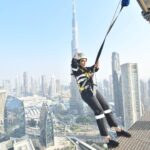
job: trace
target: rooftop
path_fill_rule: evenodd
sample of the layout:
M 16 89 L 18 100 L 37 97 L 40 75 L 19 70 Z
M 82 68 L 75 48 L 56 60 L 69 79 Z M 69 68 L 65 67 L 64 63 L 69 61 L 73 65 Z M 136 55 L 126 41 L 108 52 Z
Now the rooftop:
M 132 135 L 132 137 L 130 138 L 119 137 L 118 140 L 120 144 L 118 145 L 120 146 L 112 150 L 149 150 L 150 148 L 150 112 L 145 112 L 143 116 L 142 116 L 140 120 L 133 124 L 131 128 L 128 130 Z

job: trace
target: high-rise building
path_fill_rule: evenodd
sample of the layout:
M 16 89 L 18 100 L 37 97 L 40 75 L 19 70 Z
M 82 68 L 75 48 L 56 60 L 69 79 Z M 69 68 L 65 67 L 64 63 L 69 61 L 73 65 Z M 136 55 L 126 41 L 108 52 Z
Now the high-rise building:
M 23 94 L 24 96 L 28 96 L 28 91 L 29 87 L 28 82 L 28 77 L 27 72 L 24 72 L 23 75 Z
M 38 94 L 38 88 L 37 85 L 38 87 L 37 82 L 32 76 L 31 78 L 31 84 L 30 91 L 31 95 L 35 95 Z
M 4 115 L 5 119 L 4 122 L 5 132 L 8 137 L 12 137 L 19 138 L 25 135 L 25 114 L 24 105 L 22 101 L 16 98 L 17 97 L 8 96 L 6 100 Z
M 105 79 L 104 80 L 99 82 L 98 87 L 98 88 L 101 92 L 101 93 L 105 99 L 109 102 L 113 101 L 112 100 L 111 93 L 110 83 L 109 80 Z
M 148 81 L 148 96 L 150 100 L 150 78 Z
M 111 95 L 111 91 L 110 84 L 109 80 L 105 79 L 103 81 L 103 85 L 104 95 L 103 95 L 108 102 L 111 102 L 112 101 L 111 97 L 112 99 Z
M 110 96 L 111 102 L 114 102 L 114 97 L 113 84 L 113 79 L 111 74 L 109 77 L 109 82 L 110 86 L 109 84 L 110 92 Z
M 54 144 L 54 135 L 53 122 L 51 113 L 46 103 L 43 103 L 40 114 L 40 141 L 41 145 L 47 148 L 50 146 L 53 146 Z
M 112 70 L 113 86 L 113 92 L 114 98 L 115 110 L 116 116 L 120 118 L 122 122 L 122 124 L 124 124 L 123 122 L 124 118 L 123 113 L 124 115 L 123 110 L 123 104 L 122 93 L 121 78 L 121 70 L 120 65 L 119 54 L 115 52 L 113 52 L 112 55 Z
M 148 86 L 147 82 L 146 82 L 142 80 L 140 80 L 140 94 L 142 109 L 142 111 L 148 111 L 150 107 L 150 100 L 148 94 Z
M 139 87 L 138 72 L 138 68 L 136 63 L 129 63 L 121 65 L 122 79 L 122 91 L 124 107 L 124 124 L 126 129 L 130 128 L 132 124 L 140 118 L 141 114 L 141 102 L 139 92 Z
M 54 75 L 52 75 L 51 78 L 49 88 L 49 92 L 50 98 L 52 98 L 56 97 L 56 79 Z
M 13 91 L 15 96 L 18 97 L 22 96 L 21 95 L 21 85 L 20 80 L 21 82 L 19 75 L 17 78 L 16 76 L 15 82 L 15 86 L 14 91 Z
M 47 76 L 43 75 L 41 77 L 41 95 L 44 97 L 46 97 L 48 93 L 47 90 L 47 86 L 46 77 Z
M 81 99 L 81 98 L 77 85 L 75 78 L 72 75 L 71 80 L 71 85 L 70 83 L 71 88 L 71 92 L 70 105 L 70 110 L 72 114 L 79 114 L 83 113 L 83 103 Z M 74 54 L 78 52 L 79 50 L 78 34 L 78 27 L 76 17 L 76 9 L 75 4 L 76 6 L 76 0 L 73 0 L 73 4 L 72 7 L 73 11 L 72 26 L 72 40 L 71 44 L 72 52 L 72 56 L 73 58 Z
M 59 79 L 57 79 L 56 82 L 56 92 L 59 96 L 61 93 L 61 83 Z
M 4 112 L 6 100 L 6 91 L 5 90 L 1 90 L 0 88 L 0 133 L 4 133 Z
M 5 91 L 6 89 L 7 94 L 9 95 L 13 94 L 12 93 L 11 83 L 10 80 L 3 80 L 3 87 Z

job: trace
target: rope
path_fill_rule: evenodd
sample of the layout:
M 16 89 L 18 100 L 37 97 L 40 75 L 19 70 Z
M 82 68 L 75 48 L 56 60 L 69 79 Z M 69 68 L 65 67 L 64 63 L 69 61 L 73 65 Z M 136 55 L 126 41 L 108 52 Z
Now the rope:
M 105 44 L 106 39 L 111 30 L 119 16 L 124 6 L 121 6 L 121 8 L 117 16 L 116 15 L 118 9 L 121 2 L 121 0 L 120 0 L 118 4 L 112 19 L 109 27 L 107 31 L 103 41 L 98 52 L 95 62 L 95 65 L 97 63 L 99 59 L 102 52 L 103 48 Z M 95 79 L 97 85 L 97 81 L 96 76 L 95 74 Z M 94 68 L 94 72 L 92 73 L 95 73 L 95 69 L 97 68 Z
M 110 25 L 107 32 L 101 45 L 96 58 L 95 63 L 96 64 L 97 63 L 102 51 L 107 37 L 109 33 L 114 25 L 120 14 L 123 8 L 122 6 L 118 14 L 111 24 Z

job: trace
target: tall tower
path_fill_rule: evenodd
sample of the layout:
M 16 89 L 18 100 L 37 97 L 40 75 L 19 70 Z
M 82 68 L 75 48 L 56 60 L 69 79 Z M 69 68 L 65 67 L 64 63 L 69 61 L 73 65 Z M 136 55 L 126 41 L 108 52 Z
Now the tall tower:
M 116 116 L 120 118 L 122 122 L 122 124 L 124 124 L 123 122 L 124 118 L 123 111 L 123 103 L 122 94 L 121 79 L 121 71 L 119 58 L 119 54 L 115 52 L 113 52 L 112 55 L 112 70 L 113 86 L 113 93 L 114 97 L 115 109 Z
M 121 65 L 122 77 L 122 91 L 124 107 L 124 121 L 125 127 L 126 129 L 130 128 L 130 126 L 140 118 L 141 114 L 141 103 L 139 93 L 139 86 L 138 75 L 138 71 L 137 64 L 135 63 L 129 63 Z
M 82 102 L 80 94 L 78 89 L 77 84 L 74 77 L 72 75 L 71 80 L 71 92 L 70 107 L 71 113 L 75 114 L 79 114 L 83 113 L 83 102 Z M 72 50 L 72 57 L 73 57 L 75 53 L 79 51 L 78 45 L 79 47 L 78 36 L 78 27 L 76 17 L 76 9 L 75 4 L 76 6 L 76 0 L 71 1 L 73 2 L 72 5 L 73 13 L 72 11 L 73 15 L 72 13 L 73 16 L 72 21 L 72 40 L 71 44 Z
M 148 94 L 150 100 L 150 78 L 148 81 Z
M 23 75 L 23 94 L 24 96 L 28 96 L 28 77 L 27 72 L 24 72 Z
M 61 83 L 59 79 L 56 79 L 56 91 L 57 95 L 60 95 L 61 93 Z
M 150 100 L 148 94 L 148 87 L 147 82 L 143 81 L 145 80 L 140 80 L 140 95 L 142 107 L 143 111 L 142 109 L 143 113 L 144 111 L 148 111 L 150 107 Z
M 30 79 L 31 83 L 31 87 L 30 90 L 32 95 L 34 95 L 38 93 L 38 88 L 37 90 L 38 86 L 37 88 L 37 82 L 34 77 L 31 77 Z
M 43 75 L 41 77 L 41 94 L 43 97 L 47 96 L 47 88 L 46 77 L 47 76 Z
M 20 82 L 21 80 L 19 76 L 17 76 L 15 80 L 15 95 L 16 97 L 20 97 L 21 95 L 21 83 Z
M 40 114 L 40 141 L 41 145 L 47 148 L 50 146 L 54 146 L 54 134 L 53 121 L 52 116 L 47 104 L 45 103 L 43 103 Z
M 5 107 L 4 115 L 5 119 L 4 122 L 5 132 L 8 137 L 20 138 L 21 137 L 25 135 L 25 111 L 23 102 L 19 99 L 15 97 L 11 96 L 7 96 Z
M 52 98 L 56 97 L 56 77 L 53 75 L 52 74 L 49 88 L 49 92 L 50 98 Z
M 9 80 L 3 80 L 3 87 L 5 91 L 6 89 L 7 94 L 10 95 L 12 94 L 11 85 L 11 81 Z
M 73 15 L 72 20 L 72 41 L 71 45 L 72 49 L 72 58 L 77 51 L 78 53 L 79 48 L 78 35 L 78 26 L 76 18 L 76 6 L 75 8 L 76 4 L 76 0 L 73 0 L 72 7 L 73 10 L 72 15 Z
M 0 134 L 3 133 L 4 133 L 4 114 L 6 99 L 6 91 L 5 90 L 1 90 L 0 88 Z

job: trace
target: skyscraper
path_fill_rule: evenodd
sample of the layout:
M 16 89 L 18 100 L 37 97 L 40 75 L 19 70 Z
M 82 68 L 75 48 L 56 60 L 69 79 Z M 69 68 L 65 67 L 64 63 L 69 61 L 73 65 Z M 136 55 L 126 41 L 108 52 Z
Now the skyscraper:
M 71 92 L 70 105 L 70 109 L 73 114 L 81 114 L 83 111 L 83 103 L 81 99 L 81 98 L 76 82 L 75 78 L 72 75 L 71 80 Z M 76 7 L 75 9 L 76 0 L 71 1 L 73 2 L 73 6 L 72 7 L 73 11 L 72 26 L 72 40 L 71 44 L 72 50 L 72 57 L 73 57 L 75 53 L 79 51 L 79 49 L 78 44 L 79 46 L 78 37 L 78 27 L 76 17 Z
M 14 137 L 18 138 L 24 136 L 25 134 L 25 113 L 24 106 L 23 102 L 15 97 L 9 96 L 8 96 L 6 100 L 5 108 L 5 112 L 4 114 L 5 118 L 4 123 L 6 135 L 9 137 Z
M 50 98 L 54 98 L 56 95 L 56 79 L 54 75 L 53 74 L 51 78 L 49 90 Z
M 150 107 L 150 103 L 148 93 L 148 86 L 147 82 L 146 82 L 142 80 L 140 80 L 140 95 L 142 107 L 143 112 L 144 111 L 148 111 Z
M 111 102 L 114 102 L 114 97 L 113 84 L 113 80 L 112 75 L 109 76 L 109 80 L 110 86 L 109 84 L 110 92 L 110 96 Z
M 122 94 L 121 79 L 121 71 L 119 58 L 119 54 L 115 52 L 113 52 L 112 55 L 112 70 L 113 86 L 113 92 L 114 98 L 115 108 L 115 112 L 117 117 L 121 118 L 122 124 L 124 119 L 123 112 L 123 103 Z
M 24 72 L 23 75 L 23 94 L 24 96 L 28 96 L 28 87 L 29 89 L 28 84 L 28 77 L 27 72 Z
M 5 90 L 1 90 L 0 88 L 0 133 L 4 133 L 4 112 L 6 100 L 6 91 Z
M 41 77 L 41 94 L 43 97 L 47 96 L 47 88 L 46 77 L 47 76 L 43 75 Z
M 112 99 L 111 95 L 112 97 L 111 92 L 111 88 L 110 81 L 106 79 L 104 79 L 103 82 L 103 88 L 104 92 L 103 95 L 108 102 L 111 102 L 112 100 Z
M 20 81 L 21 81 L 19 76 L 17 76 L 15 80 L 15 85 L 14 94 L 16 97 L 20 97 L 21 95 L 21 85 Z
M 3 80 L 3 87 L 5 91 L 6 89 L 7 94 L 10 95 L 12 94 L 11 84 L 10 80 Z
M 54 144 L 54 135 L 53 126 L 53 122 L 51 114 L 51 112 L 50 112 L 46 103 L 43 103 L 40 114 L 40 141 L 41 145 L 47 148 L 47 147 L 55 145 Z
M 150 78 L 148 81 L 148 96 L 150 100 Z
M 56 91 L 57 95 L 60 95 L 61 93 L 61 83 L 59 79 L 57 79 L 56 82 Z
M 31 86 L 30 91 L 31 95 L 35 95 L 38 94 L 37 80 L 36 82 L 35 78 L 31 77 Z
M 121 65 L 122 77 L 122 91 L 124 107 L 124 124 L 126 129 L 127 129 L 136 121 L 140 118 L 141 114 L 141 103 L 139 93 L 139 87 L 138 72 L 138 68 L 136 63 L 129 63 Z
M 111 89 L 110 80 L 104 79 L 104 80 L 98 83 L 98 88 L 101 92 L 101 93 L 105 99 L 109 102 L 112 102 L 112 95 L 111 91 L 112 93 Z

